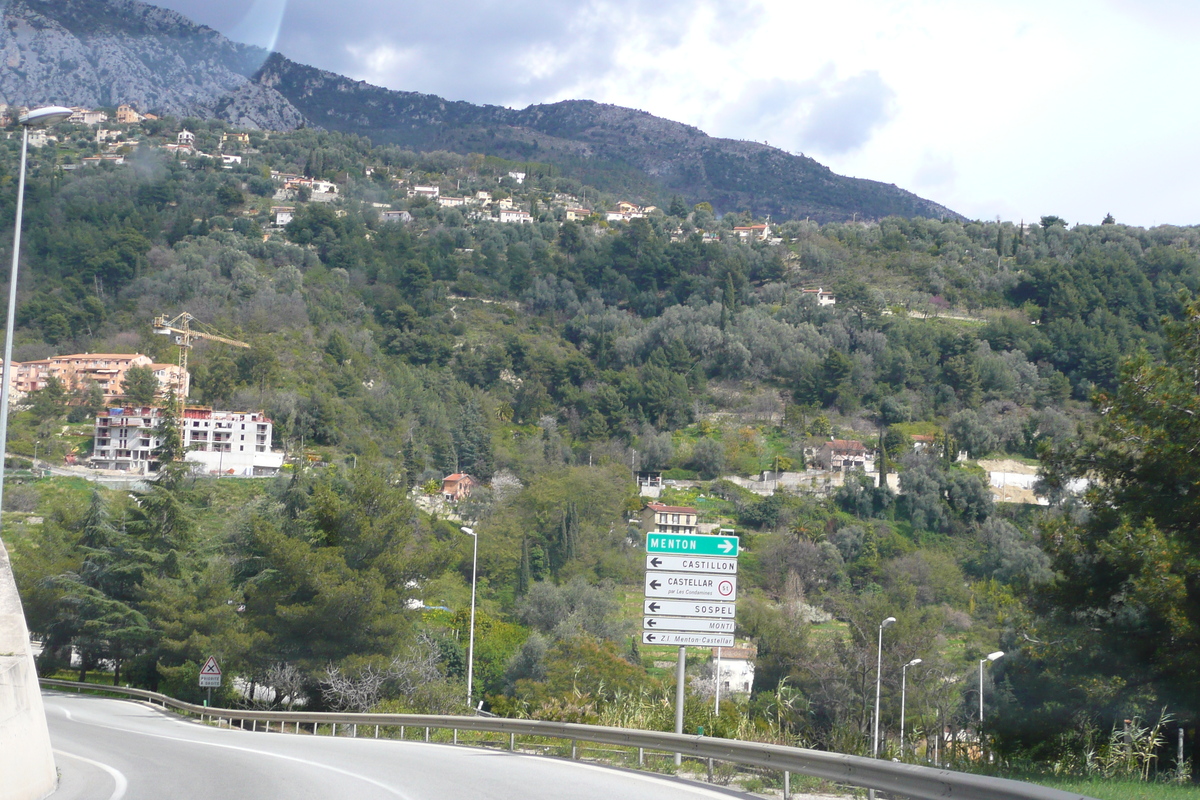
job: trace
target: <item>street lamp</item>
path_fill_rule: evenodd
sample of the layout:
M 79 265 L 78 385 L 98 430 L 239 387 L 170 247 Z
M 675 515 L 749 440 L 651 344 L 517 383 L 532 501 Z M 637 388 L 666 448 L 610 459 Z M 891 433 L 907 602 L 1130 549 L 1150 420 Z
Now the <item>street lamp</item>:
M 996 651 L 979 660 L 979 706 L 980 742 L 982 748 L 982 732 L 984 713 L 984 700 L 983 696 L 984 686 L 984 665 L 988 662 L 994 662 L 1006 654 L 1002 651 Z
M 906 699 L 906 672 L 908 668 L 922 663 L 922 659 L 918 658 L 914 658 L 902 667 L 902 697 L 900 723 L 900 737 L 901 759 L 903 759 L 905 747 L 905 721 Z
M 6 333 L 4 352 L 2 385 L 0 389 L 0 508 L 3 498 L 4 458 L 7 447 L 7 426 L 10 395 L 12 348 L 17 290 L 18 269 L 22 223 L 28 140 L 28 132 L 30 128 L 50 125 L 68 118 L 73 113 L 71 109 L 59 106 L 49 106 L 29 111 L 18 119 L 23 132 L 14 236 L 13 254 L 10 278 Z
M 872 749 L 872 757 L 878 757 L 879 741 L 880 692 L 881 686 L 882 638 L 884 628 L 896 622 L 896 618 L 889 616 L 880 623 L 879 627 L 877 657 L 877 674 L 873 726 Z M 868 796 L 870 800 L 875 800 L 875 789 L 869 789 Z
M 472 706 L 473 668 L 473 655 L 475 631 L 475 613 L 478 537 L 473 528 L 463 526 L 460 530 L 473 538 L 473 552 L 471 594 L 471 604 L 468 661 L 467 686 L 467 695 L 468 707 Z

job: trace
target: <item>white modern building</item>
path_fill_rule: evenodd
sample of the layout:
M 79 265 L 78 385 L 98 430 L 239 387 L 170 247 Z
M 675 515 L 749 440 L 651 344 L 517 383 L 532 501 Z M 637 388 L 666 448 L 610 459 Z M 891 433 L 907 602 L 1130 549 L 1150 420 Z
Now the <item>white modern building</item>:
M 187 461 L 194 464 L 194 472 L 246 477 L 276 475 L 282 466 L 284 453 L 271 450 L 273 422 L 263 412 L 217 411 L 207 407 L 186 407 L 181 424 Z M 113 407 L 98 414 L 95 422 L 94 445 L 91 463 L 94 468 L 126 471 L 144 474 L 156 472 L 159 466 L 155 453 L 162 443 L 159 431 L 163 409 L 158 407 Z

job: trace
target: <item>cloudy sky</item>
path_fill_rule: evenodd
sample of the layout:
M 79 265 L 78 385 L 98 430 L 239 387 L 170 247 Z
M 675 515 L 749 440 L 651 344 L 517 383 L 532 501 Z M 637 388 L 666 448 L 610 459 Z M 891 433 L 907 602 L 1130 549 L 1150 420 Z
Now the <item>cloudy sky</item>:
M 514 107 L 578 97 L 616 103 L 695 125 L 713 135 L 761 141 L 818 159 L 840 173 L 897 184 L 975 218 L 1032 219 L 1052 213 L 1074 222 L 1098 222 L 1110 211 L 1119 221 L 1142 225 L 1200 223 L 1200 105 L 1193 99 L 1200 58 L 1196 44 L 1200 7 L 1194 0 L 891 0 L 741 0 L 575 0 L 440 0 L 156 0 L 238 40 L 275 49 L 295 60 L 391 88 Z

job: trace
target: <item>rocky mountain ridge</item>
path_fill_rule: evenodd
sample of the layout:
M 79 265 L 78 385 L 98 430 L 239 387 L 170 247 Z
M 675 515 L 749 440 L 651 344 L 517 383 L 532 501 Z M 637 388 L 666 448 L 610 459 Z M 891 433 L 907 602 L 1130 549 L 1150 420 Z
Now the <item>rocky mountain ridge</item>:
M 707 199 L 719 211 L 741 211 L 822 221 L 890 216 L 960 218 L 952 210 L 889 184 L 841 176 L 816 161 L 755 142 L 713 138 L 697 128 L 627 108 L 578 99 L 518 109 L 448 100 L 432 95 L 386 89 L 291 61 L 282 55 L 230 41 L 215 30 L 194 23 L 179 14 L 132 0 L 10 0 L 4 8 L 0 37 L 0 100 L 13 104 L 55 103 L 84 106 L 114 106 L 124 102 L 154 113 L 222 119 L 240 127 L 287 131 L 305 125 L 364 135 L 375 141 L 421 150 L 440 149 L 546 163 L 597 187 L 660 203 L 677 193 L 692 203 Z

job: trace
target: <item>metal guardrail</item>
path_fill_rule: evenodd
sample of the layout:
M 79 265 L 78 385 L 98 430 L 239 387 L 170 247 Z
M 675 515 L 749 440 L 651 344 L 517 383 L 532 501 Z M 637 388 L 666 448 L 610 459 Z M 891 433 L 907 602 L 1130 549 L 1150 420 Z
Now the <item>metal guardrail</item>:
M 105 692 L 146 700 L 176 710 L 241 726 L 248 722 L 268 733 L 273 725 L 282 734 L 291 723 L 298 734 L 302 725 L 331 725 L 335 736 L 337 726 L 377 726 L 424 728 L 426 742 L 431 729 L 453 730 L 464 731 L 509 734 L 512 749 L 518 736 L 532 736 L 619 746 L 681 754 L 689 758 L 728 762 L 780 771 L 787 777 L 795 773 L 921 800 L 1094 800 L 1086 796 L 1019 781 L 849 755 L 769 744 L 690 735 L 586 725 L 493 717 L 223 709 L 192 704 L 146 690 L 41 678 L 44 687 Z

